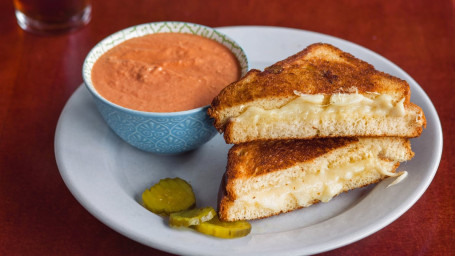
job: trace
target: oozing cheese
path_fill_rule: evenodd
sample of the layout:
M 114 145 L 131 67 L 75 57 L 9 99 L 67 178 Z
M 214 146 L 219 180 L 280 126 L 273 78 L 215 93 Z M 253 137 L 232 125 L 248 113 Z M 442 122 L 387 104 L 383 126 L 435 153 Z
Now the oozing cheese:
M 279 122 L 285 120 L 295 119 L 296 118 L 314 122 L 328 118 L 332 118 L 338 121 L 355 116 L 359 117 L 364 116 L 405 116 L 404 102 L 404 98 L 398 102 L 394 103 L 391 95 L 379 94 L 371 94 L 375 97 L 370 98 L 358 93 L 348 94 L 336 94 L 332 95 L 314 94 L 316 95 L 303 94 L 296 91 L 297 97 L 278 109 L 266 110 L 262 108 L 253 106 L 248 107 L 242 114 L 235 118 L 235 122 L 247 122 L 255 125 L 261 122 Z
M 279 211 L 286 208 L 290 201 L 297 200 L 299 205 L 304 206 L 309 206 L 316 200 L 324 202 L 328 202 L 335 196 L 345 190 L 343 187 L 350 179 L 363 176 L 368 172 L 376 172 L 386 176 L 398 176 L 403 173 L 393 173 L 387 171 L 387 167 L 382 164 L 375 158 L 369 158 L 336 167 L 328 168 L 323 168 L 317 173 L 310 173 L 306 174 L 300 179 L 289 180 L 277 186 L 268 188 L 264 188 L 249 192 L 248 195 L 241 196 L 236 199 L 237 203 L 268 209 L 272 211 Z

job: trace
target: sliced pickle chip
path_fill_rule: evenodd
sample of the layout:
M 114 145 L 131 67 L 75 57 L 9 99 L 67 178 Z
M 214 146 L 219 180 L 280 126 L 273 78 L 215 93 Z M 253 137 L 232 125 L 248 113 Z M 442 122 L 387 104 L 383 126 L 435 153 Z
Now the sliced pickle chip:
M 236 238 L 245 236 L 249 234 L 251 230 L 251 225 L 248 221 L 244 221 L 224 222 L 220 221 L 217 215 L 210 220 L 202 223 L 192 227 L 196 230 L 202 233 L 213 236 L 221 238 Z
M 142 195 L 143 205 L 149 210 L 154 213 L 159 214 L 169 215 L 170 213 L 177 212 L 189 209 L 195 205 L 195 196 L 193 191 L 191 185 L 184 180 L 179 178 L 166 178 L 161 180 L 150 188 L 145 190 Z
M 170 213 L 169 224 L 172 227 L 187 227 L 195 225 L 198 225 L 203 222 L 211 220 L 215 215 L 216 217 L 216 211 L 211 207 L 204 207 L 206 208 L 201 208 L 188 210 L 174 213 Z

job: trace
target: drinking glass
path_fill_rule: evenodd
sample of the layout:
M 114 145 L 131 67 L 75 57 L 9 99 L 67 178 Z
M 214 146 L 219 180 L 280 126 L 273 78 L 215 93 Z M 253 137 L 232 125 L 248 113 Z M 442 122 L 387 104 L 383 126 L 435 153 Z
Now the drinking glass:
M 91 0 L 14 0 L 15 12 L 19 26 L 26 31 L 42 34 L 56 33 L 70 31 L 87 24 L 91 18 Z

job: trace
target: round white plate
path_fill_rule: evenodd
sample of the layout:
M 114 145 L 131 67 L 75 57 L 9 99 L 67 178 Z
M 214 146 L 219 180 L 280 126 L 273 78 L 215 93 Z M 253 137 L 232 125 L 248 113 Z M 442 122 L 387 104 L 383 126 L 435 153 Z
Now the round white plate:
M 372 64 L 378 69 L 406 80 L 411 85 L 412 101 L 421 106 L 429 123 L 420 137 L 412 140 L 412 147 L 416 154 L 414 159 L 401 165 L 399 169 L 409 171 L 407 179 L 397 185 L 385 188 L 392 180 L 388 179 L 376 185 L 342 194 L 328 203 L 321 203 L 307 208 L 261 220 L 252 221 L 252 233 L 244 238 L 226 240 L 209 237 L 193 231 L 176 230 L 168 227 L 166 220 L 144 209 L 140 204 L 142 191 L 165 177 L 180 177 L 190 182 L 195 190 L 198 206 L 216 206 L 218 186 L 225 169 L 229 147 L 219 135 L 198 150 L 177 156 L 160 156 L 140 151 L 123 142 L 110 130 L 99 115 L 89 94 L 83 86 L 77 89 L 65 106 L 58 123 L 55 138 L 55 155 L 62 178 L 77 200 L 92 214 L 101 221 L 121 234 L 146 245 L 171 253 L 191 255 L 297 255 L 319 253 L 352 243 L 373 233 L 389 224 L 405 212 L 419 199 L 431 182 L 437 170 L 442 152 L 442 132 L 439 118 L 431 101 L 418 84 L 406 73 L 388 60 L 369 50 L 349 42 L 325 35 L 301 30 L 272 27 L 243 26 L 219 28 L 223 32 L 236 40 L 246 51 L 251 67 L 261 69 L 301 50 L 311 43 L 320 42 L 330 43 Z

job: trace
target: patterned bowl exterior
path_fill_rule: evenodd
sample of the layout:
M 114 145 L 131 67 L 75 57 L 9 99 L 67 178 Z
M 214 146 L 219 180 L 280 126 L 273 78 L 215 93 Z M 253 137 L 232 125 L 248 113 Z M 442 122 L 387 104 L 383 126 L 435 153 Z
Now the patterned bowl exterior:
M 145 115 L 136 111 L 129 111 L 120 110 L 114 106 L 103 101 L 97 100 L 95 102 L 98 109 L 106 122 L 117 135 L 130 144 L 142 150 L 150 152 L 165 154 L 171 154 L 178 153 L 194 149 L 200 146 L 214 137 L 217 132 L 213 126 L 212 121 L 206 113 L 208 106 L 197 111 L 189 113 L 177 115 L 157 115 L 155 116 Z
M 131 145 L 144 151 L 162 154 L 176 154 L 194 149 L 202 145 L 214 137 L 217 132 L 213 126 L 212 121 L 207 114 L 207 106 L 186 111 L 165 113 L 156 113 L 132 110 L 112 103 L 100 96 L 94 88 L 91 79 L 91 70 L 93 65 L 100 56 L 113 47 L 129 39 L 149 34 L 172 32 L 195 34 L 212 39 L 229 48 L 237 58 L 242 69 L 241 76 L 245 75 L 248 70 L 248 61 L 242 48 L 230 38 L 211 28 L 196 24 L 181 22 L 156 22 L 131 27 L 118 32 L 101 41 L 88 54 L 83 65 L 83 77 L 86 87 L 90 92 L 95 100 L 97 108 L 108 125 L 118 136 Z

